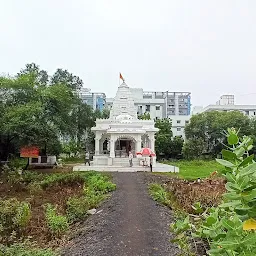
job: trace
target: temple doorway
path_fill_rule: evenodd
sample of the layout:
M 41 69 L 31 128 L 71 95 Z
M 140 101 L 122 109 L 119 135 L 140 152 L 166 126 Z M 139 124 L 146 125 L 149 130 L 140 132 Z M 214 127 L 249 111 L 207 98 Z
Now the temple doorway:
M 115 143 L 115 153 L 116 157 L 128 157 L 130 150 L 133 154 L 134 155 L 135 153 L 135 142 L 133 138 L 125 137 L 121 137 L 123 138 L 119 138 Z

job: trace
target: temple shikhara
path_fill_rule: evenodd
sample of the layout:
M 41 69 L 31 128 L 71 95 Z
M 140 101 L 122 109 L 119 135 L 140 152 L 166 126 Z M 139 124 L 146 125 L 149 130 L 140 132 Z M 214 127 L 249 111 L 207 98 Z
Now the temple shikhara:
M 159 130 L 154 127 L 154 120 L 140 120 L 137 116 L 137 109 L 135 105 L 133 96 L 127 84 L 124 82 L 119 86 L 114 100 L 109 119 L 96 119 L 96 126 L 92 128 L 92 129 L 95 134 L 95 154 L 93 158 L 93 166 L 109 166 L 122 165 L 122 163 L 128 163 L 127 159 L 129 151 L 133 153 L 135 165 L 139 165 L 139 160 L 135 154 L 145 147 L 150 148 L 154 153 L 155 149 L 155 133 Z M 153 167 L 155 164 L 155 157 L 153 157 Z

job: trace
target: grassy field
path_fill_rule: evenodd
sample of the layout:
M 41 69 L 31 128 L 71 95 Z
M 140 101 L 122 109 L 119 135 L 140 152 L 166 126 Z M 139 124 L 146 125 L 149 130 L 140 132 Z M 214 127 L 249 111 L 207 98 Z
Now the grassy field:
M 166 161 L 163 163 L 176 166 L 180 168 L 178 177 L 189 180 L 193 180 L 199 178 L 204 178 L 209 177 L 210 174 L 215 171 L 219 171 L 223 169 L 225 167 L 223 167 L 214 160 L 210 161 L 202 160 L 195 160 L 191 161 L 182 160 L 178 161 L 173 161 L 175 162 L 170 161 Z

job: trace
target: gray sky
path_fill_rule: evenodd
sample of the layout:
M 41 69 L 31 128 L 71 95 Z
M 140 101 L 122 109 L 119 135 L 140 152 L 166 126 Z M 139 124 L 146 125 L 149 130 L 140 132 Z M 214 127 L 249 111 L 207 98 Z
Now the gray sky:
M 236 95 L 236 103 L 245 104 L 256 104 L 256 0 L 71 0 L 0 0 L 0 73 L 17 73 L 26 63 L 33 62 L 39 64 L 41 68 L 53 73 L 58 67 L 66 69 L 82 78 L 86 87 L 90 88 L 94 91 L 103 91 L 110 97 L 114 96 L 118 85 L 119 72 L 121 71 L 130 87 L 141 87 L 146 90 L 173 91 L 192 91 L 192 106 L 215 103 L 222 94 L 232 93 Z

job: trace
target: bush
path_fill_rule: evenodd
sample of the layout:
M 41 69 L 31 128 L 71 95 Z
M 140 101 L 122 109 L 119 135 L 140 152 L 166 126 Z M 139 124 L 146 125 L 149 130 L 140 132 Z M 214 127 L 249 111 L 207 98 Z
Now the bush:
M 87 173 L 87 178 L 86 183 L 84 186 L 84 196 L 70 198 L 67 202 L 67 213 L 69 221 L 72 222 L 82 219 L 83 217 L 87 215 L 87 211 L 90 209 L 98 207 L 99 203 L 105 198 L 105 194 L 109 192 L 114 190 L 116 187 L 116 185 L 109 181 L 108 177 L 92 172 L 91 173 Z
M 16 170 L 25 168 L 25 167 L 27 163 L 27 159 L 23 158 L 15 158 L 11 159 L 8 165 L 9 165 L 9 166 L 12 170 Z
M 31 171 L 26 171 L 22 173 L 22 179 L 25 183 L 30 184 L 28 183 L 41 181 L 47 176 L 44 174 L 38 173 L 34 171 L 35 172 Z
M 155 184 L 150 184 L 149 188 L 149 192 L 153 199 L 156 201 L 165 205 L 169 205 L 170 203 L 170 199 L 168 198 L 168 194 L 167 192 L 161 185 L 157 184 L 153 183 Z
M 88 178 L 87 184 L 90 189 L 90 190 L 94 190 L 97 194 L 98 193 L 104 194 L 112 191 L 116 189 L 116 185 L 109 181 L 107 177 L 100 174 L 96 174 Z
M 71 223 L 75 221 L 81 220 L 83 218 L 87 215 L 87 212 L 90 208 L 86 197 L 82 196 L 80 197 L 74 197 L 70 198 L 67 202 L 67 213 L 68 219 Z
M 58 237 L 65 233 L 68 229 L 69 225 L 68 224 L 68 220 L 66 216 L 58 215 L 57 212 L 56 207 L 52 206 L 51 204 L 47 204 L 46 207 L 46 221 L 49 229 L 52 234 L 58 236 Z
M 16 243 L 10 246 L 10 247 L 2 245 L 0 245 L 0 256 L 57 256 L 56 252 L 55 254 L 51 249 L 40 249 L 38 248 L 33 244 L 25 242 L 26 243 Z
M 70 184 L 68 185 L 75 184 L 81 184 L 85 182 L 86 180 L 86 176 L 79 173 L 77 173 L 73 172 L 75 173 L 59 174 L 55 174 L 47 175 L 46 177 L 41 183 L 42 188 L 46 189 L 45 188 L 58 185 L 63 185 Z
M 253 142 L 251 138 L 247 136 L 239 138 L 235 129 L 229 129 L 226 134 L 228 144 L 227 149 L 222 149 L 222 159 L 217 159 L 218 162 L 226 168 L 222 170 L 222 175 L 227 179 L 226 188 L 227 192 L 223 195 L 223 203 L 218 206 L 219 207 L 203 210 L 199 204 L 195 208 L 200 215 L 196 217 L 190 215 L 183 221 L 176 222 L 173 226 L 177 236 L 175 241 L 178 241 L 186 236 L 189 232 L 195 237 L 203 239 L 209 243 L 210 249 L 207 253 L 211 256 L 243 255 L 251 256 L 255 255 L 256 249 L 256 186 L 256 163 L 254 160 L 254 155 L 248 155 L 253 147 Z
M 31 211 L 30 204 L 26 202 L 20 202 L 15 198 L 10 198 L 12 199 L 5 200 L 1 200 L 0 203 L 0 235 L 1 233 L 6 236 L 7 236 L 13 231 L 19 231 L 26 226 L 29 221 L 31 217 Z

